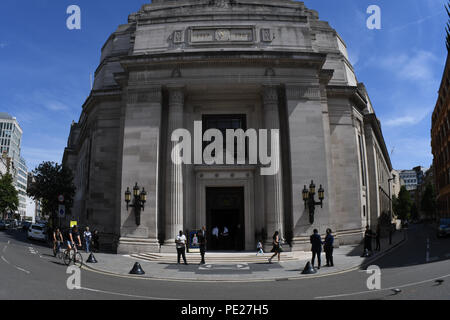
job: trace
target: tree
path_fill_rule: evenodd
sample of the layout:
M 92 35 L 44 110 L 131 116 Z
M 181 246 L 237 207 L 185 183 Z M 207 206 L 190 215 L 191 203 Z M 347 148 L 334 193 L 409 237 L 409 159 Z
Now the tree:
M 6 215 L 8 211 L 16 211 L 19 205 L 18 192 L 13 184 L 13 178 L 11 174 L 8 173 L 4 174 L 0 174 L 0 212 L 4 220 Z
M 393 198 L 393 206 L 394 212 L 397 217 L 402 220 L 406 220 L 411 217 L 410 216 L 411 209 L 412 205 L 412 202 L 410 194 L 407 190 L 405 186 L 402 186 L 399 193 L 398 198 L 397 197 Z
M 421 200 L 421 208 L 425 213 L 428 219 L 429 218 L 433 218 L 436 212 L 437 203 L 436 200 L 436 194 L 433 186 L 430 182 L 426 187 Z
M 64 203 L 66 207 L 66 211 L 69 211 L 72 206 L 76 188 L 73 182 L 73 175 L 70 169 L 54 162 L 42 162 L 33 172 L 33 181 L 28 187 L 27 192 L 29 196 L 37 200 L 41 200 L 42 204 L 42 209 L 44 213 L 50 215 L 56 225 L 57 211 L 60 203 L 58 199 L 59 195 L 64 195 Z

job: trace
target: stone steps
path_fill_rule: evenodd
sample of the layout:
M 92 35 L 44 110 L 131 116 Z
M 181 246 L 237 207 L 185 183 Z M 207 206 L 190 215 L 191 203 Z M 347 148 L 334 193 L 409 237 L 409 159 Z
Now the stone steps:
M 267 253 L 264 255 L 248 254 L 234 254 L 232 253 L 226 254 L 206 253 L 205 259 L 208 264 L 224 264 L 247 263 L 267 263 L 268 259 L 272 256 L 272 253 Z M 143 254 L 132 254 L 131 257 L 152 262 L 161 263 L 167 263 L 169 264 L 176 263 L 178 255 L 174 254 L 143 253 L 142 253 Z M 285 262 L 288 261 L 297 261 L 302 258 L 299 254 L 287 253 L 281 253 L 281 261 Z M 188 263 L 200 263 L 201 258 L 199 253 L 187 253 L 186 256 Z M 277 261 L 277 257 L 273 261 Z

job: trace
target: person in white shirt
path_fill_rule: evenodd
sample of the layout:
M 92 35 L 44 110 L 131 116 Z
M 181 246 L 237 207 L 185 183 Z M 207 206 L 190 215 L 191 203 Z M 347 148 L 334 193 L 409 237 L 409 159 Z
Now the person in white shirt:
M 186 260 L 186 237 L 180 229 L 179 234 L 176 238 L 175 243 L 176 241 L 176 245 L 178 256 L 177 264 L 180 264 L 180 259 L 182 255 L 184 262 L 185 266 L 186 265 L 188 264 Z
M 219 237 L 219 229 L 217 226 L 213 228 L 212 233 L 213 237 L 212 238 L 212 248 L 214 249 L 218 249 Z
M 89 227 L 86 227 L 86 231 L 84 232 L 83 236 L 85 243 L 86 254 L 90 252 L 90 244 L 92 239 L 92 235 L 89 229 Z
M 264 254 L 263 246 L 261 241 L 259 241 L 257 245 L 257 255 L 256 253 L 257 257 L 259 254 L 265 255 Z

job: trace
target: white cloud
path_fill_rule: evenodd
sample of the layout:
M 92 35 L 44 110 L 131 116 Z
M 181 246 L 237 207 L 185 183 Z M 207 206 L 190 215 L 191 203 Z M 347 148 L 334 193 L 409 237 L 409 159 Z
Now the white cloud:
M 397 116 L 392 116 L 388 118 L 383 118 L 381 121 L 383 126 L 387 127 L 391 127 L 410 126 L 415 125 L 421 122 L 431 114 L 433 108 L 411 108 L 411 104 L 405 103 L 403 108 L 399 108 L 403 113 Z
M 437 82 L 438 80 L 433 71 L 433 64 L 441 62 L 432 52 L 421 50 L 410 54 L 392 55 L 378 60 L 381 67 L 394 73 L 399 78 L 402 80 L 415 82 L 420 81 L 426 82 L 427 85 L 430 82 Z
M 40 148 L 32 147 L 34 148 L 26 147 L 22 147 L 21 152 L 26 161 L 29 171 L 31 171 L 35 168 L 41 163 L 45 161 L 51 161 L 61 163 L 64 150 L 64 148 L 56 149 Z

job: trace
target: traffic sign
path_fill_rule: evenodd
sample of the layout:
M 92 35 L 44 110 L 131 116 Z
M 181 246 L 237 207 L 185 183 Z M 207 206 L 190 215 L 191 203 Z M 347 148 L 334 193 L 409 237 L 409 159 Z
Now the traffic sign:
M 58 212 L 58 216 L 61 218 L 65 218 L 65 214 L 66 210 L 64 205 L 59 205 Z
M 62 203 L 63 201 L 64 203 L 64 196 L 63 195 L 59 195 L 58 197 L 58 201 Z

